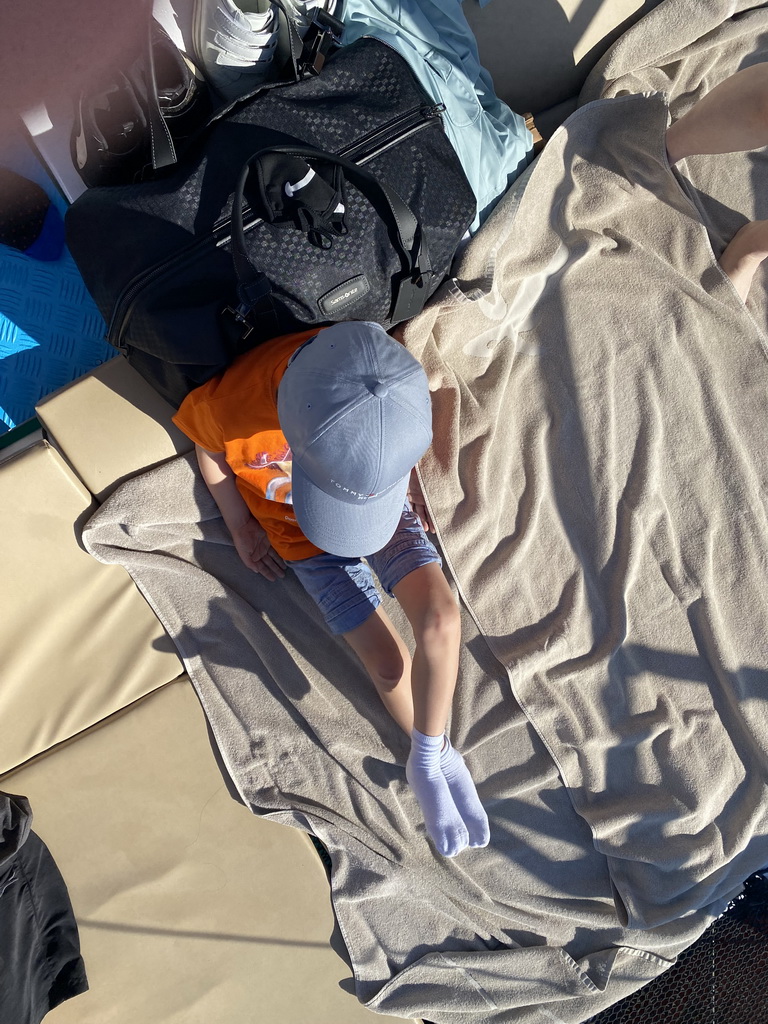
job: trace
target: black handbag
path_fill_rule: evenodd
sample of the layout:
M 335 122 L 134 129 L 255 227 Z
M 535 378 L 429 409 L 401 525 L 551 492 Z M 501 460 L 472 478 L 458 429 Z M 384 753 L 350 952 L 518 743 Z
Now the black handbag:
M 475 198 L 442 126 L 441 107 L 430 100 L 402 57 L 381 41 L 364 38 L 333 53 L 320 74 L 261 93 L 224 111 L 186 151 L 182 164 L 169 176 L 132 186 L 90 189 L 73 204 L 66 217 L 68 243 L 88 288 L 108 323 L 108 339 L 172 404 L 227 365 L 242 351 L 280 334 L 340 320 L 369 319 L 387 327 L 416 314 L 445 277 L 457 247 L 475 213 Z

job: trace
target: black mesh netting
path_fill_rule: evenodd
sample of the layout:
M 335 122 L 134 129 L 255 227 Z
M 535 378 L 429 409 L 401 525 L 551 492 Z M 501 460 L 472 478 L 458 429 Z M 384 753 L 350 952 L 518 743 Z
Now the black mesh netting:
M 747 879 L 744 891 L 689 949 L 680 955 L 675 966 L 632 995 L 590 1019 L 588 1024 L 768 1024 L 768 881 L 762 872 Z
M 743 892 L 691 947 L 682 953 L 673 967 L 635 993 L 588 1020 L 583 1024 L 768 1024 L 768 869 L 748 878 Z

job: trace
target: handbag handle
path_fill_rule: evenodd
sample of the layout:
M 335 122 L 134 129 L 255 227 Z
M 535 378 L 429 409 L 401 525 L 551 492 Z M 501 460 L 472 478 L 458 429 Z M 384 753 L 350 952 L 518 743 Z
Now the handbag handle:
M 148 38 L 147 42 L 148 54 L 148 81 L 145 77 L 145 90 L 147 107 L 146 112 L 149 129 L 152 166 L 154 170 L 174 165 L 177 161 L 176 151 L 171 135 L 160 107 L 158 94 L 154 54 L 153 31 L 155 20 L 150 9 L 150 15 L 148 19 Z
M 387 223 L 392 232 L 392 241 L 403 265 L 403 271 L 395 278 L 391 322 L 399 322 L 419 313 L 426 299 L 425 279 L 431 278 L 433 272 L 427 244 L 417 218 L 395 190 L 358 164 L 342 156 L 308 146 L 287 144 L 267 147 L 254 154 L 241 169 L 234 196 L 231 220 L 232 224 L 232 254 L 239 285 L 238 291 L 245 306 L 261 301 L 265 294 L 265 275 L 256 269 L 246 253 L 243 214 L 245 188 L 253 165 L 267 154 L 274 153 L 330 163 L 342 168 L 346 177 L 371 201 L 372 195 L 378 202 L 379 206 L 387 211 Z

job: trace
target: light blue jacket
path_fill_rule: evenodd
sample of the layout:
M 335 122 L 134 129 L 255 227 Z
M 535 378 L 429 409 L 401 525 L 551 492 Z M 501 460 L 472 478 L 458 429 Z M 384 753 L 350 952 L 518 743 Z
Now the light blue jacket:
M 462 163 L 465 173 L 477 199 L 477 214 L 470 230 L 475 231 L 510 184 L 527 165 L 532 156 L 532 138 L 521 116 L 515 113 L 495 95 L 490 75 L 480 65 L 476 41 L 461 8 L 461 0 L 344 0 L 345 45 L 365 36 L 373 36 L 390 45 L 406 59 L 433 102 L 445 104 L 444 122 L 446 131 Z

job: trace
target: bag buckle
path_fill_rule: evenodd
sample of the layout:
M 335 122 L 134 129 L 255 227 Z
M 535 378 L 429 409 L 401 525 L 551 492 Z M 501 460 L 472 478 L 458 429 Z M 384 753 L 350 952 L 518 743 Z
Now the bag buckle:
M 319 74 L 329 57 L 341 46 L 344 28 L 343 23 L 322 9 L 315 8 L 312 20 L 304 37 L 304 44 L 298 63 L 300 70 L 303 74 L 315 75 Z
M 237 296 L 239 300 L 237 305 L 226 305 L 223 309 L 223 314 L 233 318 L 235 322 L 242 331 L 240 341 L 244 342 L 248 340 L 253 331 L 259 328 L 259 333 L 262 337 L 267 326 L 266 317 L 274 319 L 275 313 L 271 299 L 271 286 L 267 278 L 263 274 L 238 283 Z
M 241 341 L 246 341 L 255 328 L 255 325 L 251 323 L 249 317 L 250 309 L 245 303 L 241 303 L 236 307 L 227 304 L 222 310 L 222 314 L 226 316 L 231 316 L 241 329 L 243 328 L 240 338 Z

